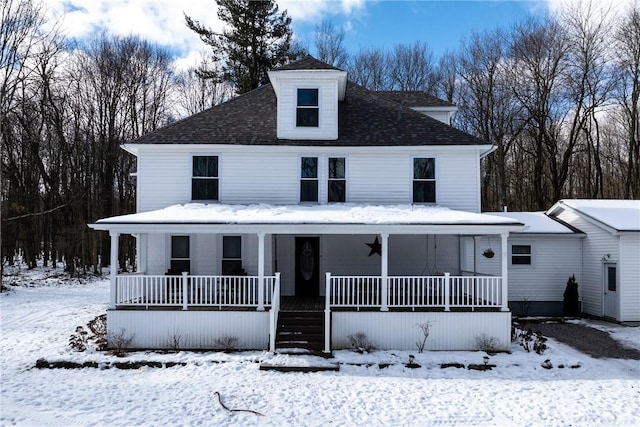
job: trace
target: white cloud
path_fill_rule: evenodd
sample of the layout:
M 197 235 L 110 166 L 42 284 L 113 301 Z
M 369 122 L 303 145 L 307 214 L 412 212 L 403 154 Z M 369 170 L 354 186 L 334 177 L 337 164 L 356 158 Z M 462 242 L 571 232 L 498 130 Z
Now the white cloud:
M 184 20 L 184 13 L 206 26 L 215 29 L 221 28 L 222 23 L 218 20 L 215 0 L 191 0 L 187 1 L 167 0 L 46 0 L 46 9 L 52 16 L 61 20 L 63 30 L 68 36 L 80 39 L 90 37 L 96 32 L 104 30 L 117 35 L 138 35 L 151 42 L 166 46 L 177 52 L 176 64 L 181 67 L 193 65 L 205 47 L 196 34 L 186 27 Z M 287 10 L 294 22 L 319 22 L 327 15 L 336 15 L 341 14 L 349 16 L 365 8 L 365 0 L 278 0 L 280 10 Z

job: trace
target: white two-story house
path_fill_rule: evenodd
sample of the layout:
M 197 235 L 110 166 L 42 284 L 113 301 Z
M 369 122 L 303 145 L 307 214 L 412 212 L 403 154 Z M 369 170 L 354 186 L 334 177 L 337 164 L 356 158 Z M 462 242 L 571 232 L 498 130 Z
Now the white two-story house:
M 361 332 L 378 348 L 413 349 L 421 333 L 418 324 L 432 322 L 426 349 L 474 349 L 479 335 L 493 337 L 506 349 L 510 343 L 511 313 L 508 306 L 508 235 L 526 229 L 518 219 L 480 213 L 480 160 L 494 149 L 491 145 L 448 125 L 454 106 L 420 93 L 373 92 L 349 81 L 347 73 L 309 57 L 269 72 L 269 84 L 126 144 L 122 147 L 137 158 L 137 213 L 99 220 L 90 227 L 110 232 L 112 242 L 111 265 L 117 265 L 119 235 L 130 234 L 137 238 L 137 273 L 124 275 L 112 268 L 108 331 L 129 335 L 135 348 L 165 348 L 178 345 L 186 349 L 213 349 L 222 337 L 236 337 L 241 348 L 278 350 L 287 347 L 306 347 L 327 352 L 349 346 L 349 336 Z M 463 242 L 474 237 L 490 238 L 502 248 L 492 255 L 499 267 L 493 275 L 480 275 L 466 270 L 476 256 Z

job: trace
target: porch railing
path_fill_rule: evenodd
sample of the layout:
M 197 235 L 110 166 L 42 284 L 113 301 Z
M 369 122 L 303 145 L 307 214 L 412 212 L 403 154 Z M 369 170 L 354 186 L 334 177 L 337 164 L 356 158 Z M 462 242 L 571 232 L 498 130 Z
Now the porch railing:
M 334 276 L 327 273 L 326 280 L 327 303 L 329 307 L 366 308 L 378 308 L 385 309 L 390 307 L 399 308 L 443 308 L 446 312 L 453 308 L 501 308 L 503 304 L 502 299 L 502 278 L 493 276 L 474 277 L 470 276 L 452 276 L 448 273 L 442 276 L 387 276 L 386 302 L 383 298 L 382 277 L 378 276 Z
M 191 307 L 256 307 L 260 306 L 259 295 L 260 280 L 258 276 L 217 276 L 189 275 L 185 274 L 181 275 L 120 275 L 116 277 L 116 304 L 131 306 L 180 306 L 184 309 Z M 264 306 L 271 306 L 273 292 L 276 282 L 276 276 L 265 276 L 263 284 L 264 288 Z

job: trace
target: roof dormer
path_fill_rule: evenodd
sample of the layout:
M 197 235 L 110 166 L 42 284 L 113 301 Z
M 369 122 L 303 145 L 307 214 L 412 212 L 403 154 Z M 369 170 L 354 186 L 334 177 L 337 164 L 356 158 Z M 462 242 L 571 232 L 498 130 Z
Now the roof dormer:
M 303 59 L 284 66 L 268 73 L 277 99 L 277 139 L 312 140 L 338 140 L 338 102 L 344 100 L 347 80 L 347 73 L 309 56 Z

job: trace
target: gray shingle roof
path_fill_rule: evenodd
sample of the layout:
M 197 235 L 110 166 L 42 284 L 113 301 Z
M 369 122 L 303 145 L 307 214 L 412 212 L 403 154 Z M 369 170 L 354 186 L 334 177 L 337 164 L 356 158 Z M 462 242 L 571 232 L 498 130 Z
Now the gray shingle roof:
M 328 146 L 412 146 L 435 145 L 475 145 L 488 143 L 402 105 L 352 82 L 348 82 L 344 101 L 339 103 L 338 140 L 290 140 L 278 139 L 276 125 L 277 103 L 274 91 L 270 84 L 266 85 L 141 137 L 133 142 L 143 144 L 210 144 Z M 322 62 L 306 58 L 297 62 L 297 66 L 307 67 L 313 61 Z
M 343 71 L 338 68 L 319 60 L 311 56 L 307 56 L 299 60 L 289 63 L 272 71 L 279 71 L 302 70 L 334 70 Z
M 455 107 L 455 105 L 446 101 L 421 91 L 377 91 L 378 94 L 388 99 L 399 103 L 408 107 Z

